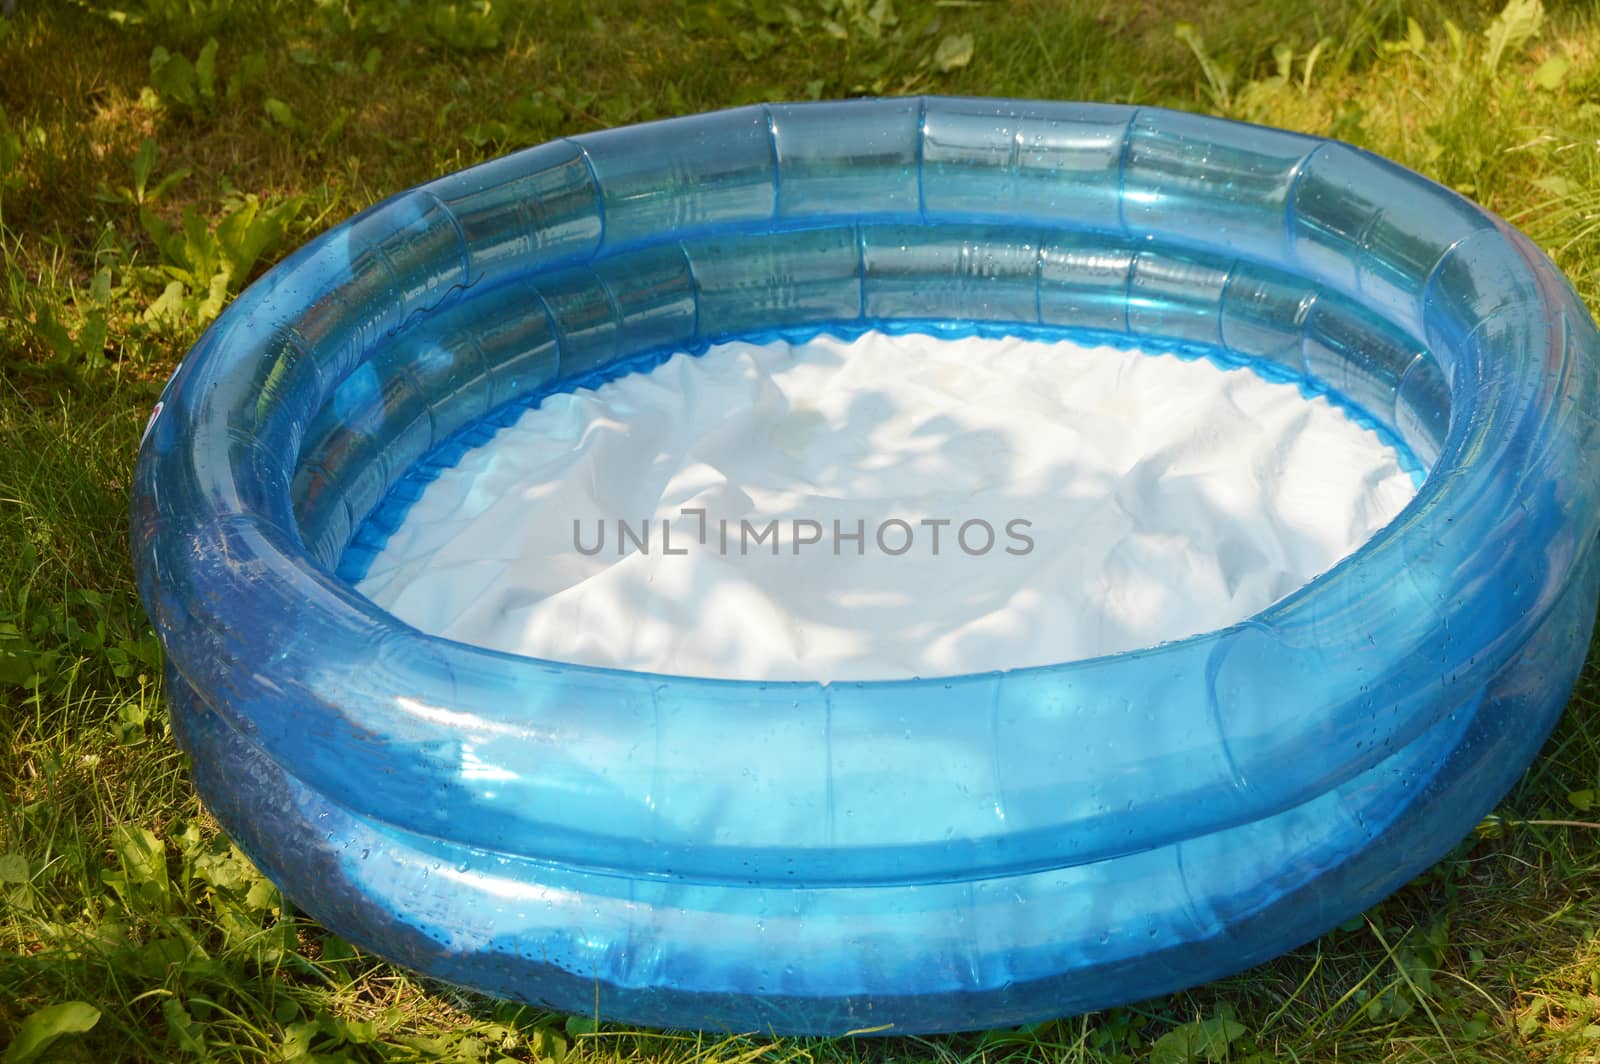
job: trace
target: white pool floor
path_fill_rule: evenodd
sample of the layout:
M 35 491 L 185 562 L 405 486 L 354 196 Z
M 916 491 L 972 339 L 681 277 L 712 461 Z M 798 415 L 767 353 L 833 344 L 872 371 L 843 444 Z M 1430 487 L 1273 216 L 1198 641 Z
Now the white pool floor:
M 1402 510 L 1416 490 L 1391 448 L 1324 399 L 1306 400 L 1296 387 L 1203 361 L 1063 342 L 872 333 L 851 341 L 822 336 L 805 343 L 730 343 L 574 394 L 553 395 L 429 484 L 358 586 L 368 598 L 416 628 L 456 640 L 557 661 L 681 675 L 767 680 L 849 681 L 937 676 L 1040 665 L 1130 650 L 1226 626 L 1262 610 L 1350 554 Z

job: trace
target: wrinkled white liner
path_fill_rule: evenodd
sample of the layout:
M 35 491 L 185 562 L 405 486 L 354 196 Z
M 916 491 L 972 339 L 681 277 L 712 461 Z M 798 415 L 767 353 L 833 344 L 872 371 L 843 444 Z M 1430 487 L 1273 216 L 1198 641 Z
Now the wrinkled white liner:
M 1325 401 L 1243 371 L 1105 347 L 977 338 L 949 340 L 870 333 L 853 342 L 824 337 L 800 345 L 729 343 L 580 393 L 553 395 L 428 486 L 359 588 L 380 606 L 420 629 L 452 639 L 558 661 L 673 674 L 746 679 L 838 681 L 936 676 L 1046 664 L 1140 648 L 1225 626 L 1259 611 L 1348 555 L 1404 508 L 1415 488 L 1388 447 Z M 776 518 L 779 554 L 752 536 Z M 633 534 L 619 558 L 617 520 Z

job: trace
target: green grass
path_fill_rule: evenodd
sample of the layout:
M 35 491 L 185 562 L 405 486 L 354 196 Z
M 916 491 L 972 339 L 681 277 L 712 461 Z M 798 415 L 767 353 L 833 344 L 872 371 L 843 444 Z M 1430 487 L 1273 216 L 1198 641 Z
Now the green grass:
M 139 432 L 162 379 L 224 300 L 286 250 L 376 199 L 448 170 L 562 134 L 754 100 L 916 91 L 1124 100 L 1200 109 L 1355 140 L 1460 189 L 1527 229 L 1556 259 L 1594 307 L 1600 293 L 1600 11 L 1563 3 L 1517 33 L 1495 6 L 1443 0 L 1335 0 L 1286 12 L 1280 0 L 1039 0 L 886 5 L 852 0 L 486 3 L 469 0 L 22 0 L 15 19 L 0 24 L 0 1042 L 49 1060 L 851 1061 L 855 1062 L 1600 1060 L 1600 830 L 1585 823 L 1600 791 L 1600 671 L 1590 665 L 1559 728 L 1523 782 L 1453 855 L 1355 922 L 1269 965 L 1172 997 L 1014 1032 L 862 1043 L 639 1032 L 497 1003 L 405 974 L 354 950 L 290 908 L 220 834 L 193 794 L 161 705 L 157 649 L 134 596 L 125 545 L 126 487 Z M 53 1025 L 65 1034 L 44 1047 L 30 1040 Z

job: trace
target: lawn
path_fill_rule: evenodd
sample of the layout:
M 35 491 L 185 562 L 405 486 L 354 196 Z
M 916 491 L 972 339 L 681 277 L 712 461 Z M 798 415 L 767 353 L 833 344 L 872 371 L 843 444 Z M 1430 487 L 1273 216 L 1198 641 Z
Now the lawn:
M 1600 669 L 1591 663 L 1564 718 L 1523 782 L 1447 859 L 1363 916 L 1269 965 L 1172 997 L 1024 1029 L 932 1039 L 774 1040 L 752 1033 L 659 1034 L 487 1000 L 390 968 L 297 914 L 227 841 L 196 798 L 167 728 L 156 643 L 135 597 L 126 546 L 127 484 L 142 425 L 165 377 L 226 300 L 288 250 L 372 202 L 433 176 L 564 134 L 753 101 L 924 92 L 1128 101 L 1198 110 L 1339 137 L 1387 155 L 1465 193 L 1523 228 L 1550 253 L 1593 307 L 1600 304 L 1600 6 L 1579 3 L 1338 0 L 1287 6 L 1279 0 L 789 0 L 493 0 L 22 0 L 0 27 L 0 1030 L 1 1060 L 593 1061 L 1157 1061 L 1600 1060 L 1600 823 Z

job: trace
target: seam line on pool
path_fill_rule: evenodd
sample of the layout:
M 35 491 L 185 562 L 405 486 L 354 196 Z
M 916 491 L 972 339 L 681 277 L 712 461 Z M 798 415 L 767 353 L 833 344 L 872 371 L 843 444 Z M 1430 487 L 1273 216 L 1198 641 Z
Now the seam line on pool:
M 689 278 L 692 295 L 693 319 L 690 335 L 697 344 L 702 341 L 701 330 L 701 304 L 703 296 L 702 287 L 695 270 L 694 263 L 685 242 L 681 240 L 677 242 L 677 247 L 683 259 Z
M 1284 225 L 1285 250 L 1293 255 L 1297 240 L 1295 234 L 1299 188 L 1312 160 L 1326 147 L 1326 141 L 1317 144 L 1296 163 L 1292 171 L 1285 202 Z
M 1117 222 L 1124 235 L 1131 238 L 1133 235 L 1127 224 L 1125 207 L 1126 199 L 1126 183 L 1127 167 L 1131 152 L 1131 144 L 1134 128 L 1142 109 L 1136 107 L 1129 116 L 1118 154 L 1117 173 Z
M 765 116 L 769 147 L 773 170 L 773 204 L 771 216 L 774 220 L 780 216 L 782 200 L 781 185 L 781 166 L 777 140 L 778 135 L 775 116 L 770 105 L 762 103 L 762 110 Z
M 608 228 L 603 189 L 597 171 L 585 146 L 576 139 L 569 137 L 563 140 L 574 147 L 585 166 L 595 191 L 596 214 L 600 229 L 595 247 L 586 258 L 591 261 L 608 242 Z
M 924 174 L 927 116 L 927 96 L 918 96 L 919 107 L 917 129 L 916 170 L 918 210 L 919 221 L 926 225 L 927 217 L 924 183 Z
M 1442 251 L 1439 257 L 1430 269 L 1417 293 L 1419 317 L 1426 326 L 1425 316 L 1421 312 L 1425 310 L 1428 294 L 1446 262 L 1464 242 L 1486 230 L 1482 229 L 1475 229 L 1457 238 Z M 1425 335 L 1421 339 L 1426 346 L 1428 341 Z

